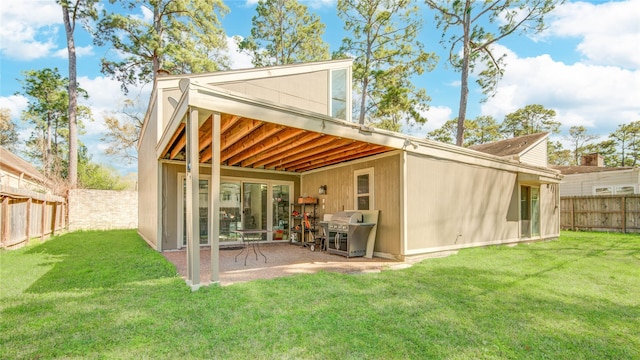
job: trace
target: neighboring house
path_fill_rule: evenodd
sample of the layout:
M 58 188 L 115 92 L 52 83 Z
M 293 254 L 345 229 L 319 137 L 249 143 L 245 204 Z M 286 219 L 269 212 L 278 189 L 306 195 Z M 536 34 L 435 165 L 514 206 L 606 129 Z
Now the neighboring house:
M 38 171 L 35 167 L 25 160 L 0 146 L 0 183 L 3 192 L 13 192 L 16 190 L 24 190 L 42 193 L 50 193 L 50 189 L 46 185 L 47 182 L 43 174 Z
M 551 166 L 560 172 L 565 176 L 560 186 L 560 193 L 562 197 L 572 196 L 617 195 L 638 194 L 640 183 L 640 173 L 637 167 L 605 167 L 602 155 L 596 153 L 585 155 L 581 159 L 581 165 L 577 166 Z
M 207 244 L 212 246 L 212 281 L 217 281 L 218 245 L 238 243 L 232 229 L 254 227 L 267 230 L 264 242 L 287 241 L 291 222 L 289 205 L 301 196 L 319 197 L 318 217 L 350 209 L 379 210 L 374 256 L 399 259 L 426 253 L 489 245 L 559 237 L 559 173 L 546 167 L 546 134 L 532 136 L 529 141 L 513 143 L 520 151 L 495 155 L 351 123 L 351 59 L 322 62 L 202 74 L 159 77 L 151 97 L 139 144 L 139 234 L 158 252 L 187 247 L 189 265 L 187 279 L 193 287 L 199 284 L 199 259 L 194 247 Z

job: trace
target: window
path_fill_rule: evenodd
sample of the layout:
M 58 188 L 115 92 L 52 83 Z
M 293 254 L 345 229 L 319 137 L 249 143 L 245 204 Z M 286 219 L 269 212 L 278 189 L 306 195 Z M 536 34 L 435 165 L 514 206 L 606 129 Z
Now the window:
M 594 187 L 594 195 L 609 195 L 613 194 L 613 191 L 611 186 L 601 186 L 599 187 Z
M 373 175 L 374 173 L 373 168 L 368 168 L 366 169 L 354 171 L 355 207 L 356 210 L 371 210 L 375 208 L 373 195 L 374 187 L 374 179 Z
M 620 186 L 616 186 L 615 193 L 615 194 L 620 195 L 636 194 L 635 193 L 635 186 L 633 185 L 622 185 Z
M 330 99 L 330 107 L 331 105 L 330 113 L 332 117 L 347 120 L 347 69 L 339 69 L 337 70 L 332 70 L 331 73 L 330 86 L 331 90 Z

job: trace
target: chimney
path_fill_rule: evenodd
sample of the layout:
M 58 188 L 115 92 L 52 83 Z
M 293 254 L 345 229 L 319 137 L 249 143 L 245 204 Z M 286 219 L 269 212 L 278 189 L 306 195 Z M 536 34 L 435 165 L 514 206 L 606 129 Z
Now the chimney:
M 601 155 L 597 153 L 592 153 L 590 154 L 582 155 L 581 162 L 581 166 L 589 166 L 600 167 L 604 167 L 604 157 Z

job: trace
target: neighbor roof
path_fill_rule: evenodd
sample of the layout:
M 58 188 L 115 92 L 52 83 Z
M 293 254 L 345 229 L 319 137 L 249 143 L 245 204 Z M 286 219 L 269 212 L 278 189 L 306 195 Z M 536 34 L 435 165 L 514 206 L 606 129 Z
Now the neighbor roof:
M 589 173 L 601 172 L 620 171 L 631 170 L 635 168 L 631 167 L 609 167 L 587 166 L 548 166 L 551 168 L 559 171 L 564 175 L 580 174 Z
M 44 181 L 45 179 L 44 175 L 39 171 L 31 164 L 25 160 L 9 151 L 0 145 L 0 168 L 8 172 L 11 172 L 19 174 L 23 173 L 32 179 L 40 181 Z
M 549 135 L 548 131 L 547 132 L 537 133 L 489 143 L 471 146 L 468 148 L 474 150 L 493 155 L 502 157 L 520 155 L 538 143 Z

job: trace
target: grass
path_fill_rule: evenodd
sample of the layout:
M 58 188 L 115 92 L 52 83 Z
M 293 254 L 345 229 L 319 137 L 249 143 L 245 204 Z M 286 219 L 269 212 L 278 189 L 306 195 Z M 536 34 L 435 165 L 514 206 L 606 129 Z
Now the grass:
M 0 359 L 41 358 L 101 358 L 340 359 L 404 359 L 408 358 L 467 359 L 640 359 L 640 235 L 592 233 L 563 233 L 560 240 L 508 247 L 501 246 L 463 250 L 453 257 L 426 260 L 408 269 L 361 275 L 323 273 L 205 288 L 192 292 L 162 256 L 151 249 L 132 231 L 74 232 L 22 249 L 0 254 Z

